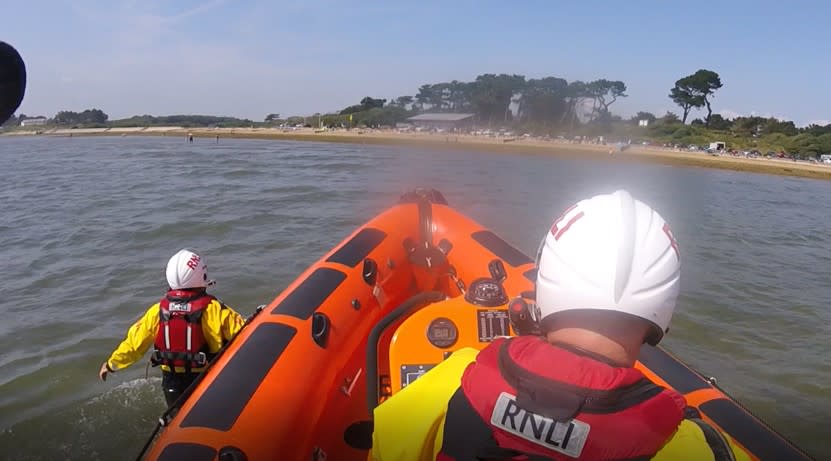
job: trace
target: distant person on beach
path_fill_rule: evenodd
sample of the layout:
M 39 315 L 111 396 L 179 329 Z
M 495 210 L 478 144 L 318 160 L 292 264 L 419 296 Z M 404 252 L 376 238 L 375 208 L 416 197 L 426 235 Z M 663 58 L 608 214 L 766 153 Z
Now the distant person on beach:
M 193 143 L 194 140 L 193 137 L 192 133 L 189 133 L 188 136 L 188 141 L 189 143 Z
M 206 260 L 194 252 L 184 248 L 171 257 L 167 265 L 166 274 L 169 289 L 163 298 L 148 309 L 142 317 L 130 327 L 126 337 L 99 370 L 99 378 L 105 382 L 108 374 L 128 367 L 140 359 L 152 344 L 155 348 L 150 360 L 152 364 L 162 369 L 162 386 L 167 405 L 171 406 L 190 385 L 222 346 L 239 332 L 245 321 L 240 315 L 217 298 L 207 293 L 207 287 L 215 283 L 208 279 Z
M 731 439 L 703 420 L 696 409 L 688 407 L 684 395 L 653 383 L 634 365 L 644 344 L 657 345 L 667 331 L 680 290 L 680 255 L 678 245 L 667 223 L 655 210 L 623 190 L 583 200 L 565 210 L 545 233 L 537 254 L 535 290 L 527 295 L 519 310 L 527 315 L 509 317 L 517 337 L 497 338 L 482 350 L 462 348 L 375 409 L 371 457 L 376 461 L 403 460 L 433 460 L 448 461 L 529 459 L 562 461 L 679 460 L 750 460 Z
M 216 135 L 216 143 L 220 142 L 219 141 L 219 137 L 220 139 L 219 135 Z

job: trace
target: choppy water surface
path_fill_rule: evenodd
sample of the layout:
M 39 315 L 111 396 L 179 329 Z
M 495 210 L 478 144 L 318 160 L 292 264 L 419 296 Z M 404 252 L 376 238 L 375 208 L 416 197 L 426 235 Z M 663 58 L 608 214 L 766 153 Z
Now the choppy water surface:
M 243 140 L 198 140 L 191 145 L 178 138 L 0 138 L 0 378 L 0 451 L 2 459 L 133 459 L 164 408 L 158 372 L 138 364 L 103 383 L 97 380 L 97 370 L 134 319 L 163 294 L 165 261 L 179 248 L 189 246 L 204 252 L 218 284 L 212 291 L 247 316 L 256 305 L 270 301 L 302 271 L 364 222 L 396 201 L 401 193 L 417 185 L 440 189 L 451 204 L 532 255 L 552 218 L 577 199 L 623 187 L 658 209 L 672 225 L 683 251 L 682 299 L 664 346 L 694 367 L 711 376 L 744 405 L 820 459 L 831 459 L 826 419 L 831 413 L 831 310 L 828 306 L 831 278 L 831 215 L 826 211 L 831 195 L 831 182 L 715 170 L 474 152 L 427 152 L 370 146 Z

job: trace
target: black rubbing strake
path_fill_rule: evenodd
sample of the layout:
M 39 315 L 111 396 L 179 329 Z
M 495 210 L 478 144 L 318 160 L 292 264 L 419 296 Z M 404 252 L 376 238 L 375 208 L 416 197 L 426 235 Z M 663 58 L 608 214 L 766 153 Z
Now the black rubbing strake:
M 327 262 L 338 263 L 354 268 L 376 248 L 386 237 L 386 233 L 378 229 L 372 228 L 364 228 L 359 232 L 326 260 Z
M 710 387 L 710 385 L 701 377 L 681 363 L 659 348 L 653 347 L 645 344 L 641 349 L 638 360 L 650 370 L 659 376 L 678 392 L 684 394 L 697 390 Z
M 705 403 L 699 406 L 700 410 L 708 416 L 733 438 L 749 450 L 762 461 L 773 461 L 786 460 L 790 461 L 811 460 L 811 458 L 797 449 L 776 433 L 764 427 L 735 403 L 729 400 L 717 399 Z
M 295 328 L 283 324 L 263 323 L 245 341 L 194 405 L 181 423 L 181 427 L 204 427 L 224 431 L 231 428 L 248 402 L 297 332 Z
M 307 320 L 315 311 L 335 290 L 346 277 L 345 273 L 329 268 L 318 268 L 298 286 L 278 305 L 272 310 L 270 314 L 280 314 L 293 316 L 302 320 Z

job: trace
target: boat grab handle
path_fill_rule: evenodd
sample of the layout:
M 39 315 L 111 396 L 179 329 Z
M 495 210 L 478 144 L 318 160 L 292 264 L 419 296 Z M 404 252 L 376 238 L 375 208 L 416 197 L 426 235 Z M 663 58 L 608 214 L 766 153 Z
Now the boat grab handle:
M 404 316 L 431 303 L 444 300 L 446 296 L 443 292 L 435 291 L 428 291 L 419 293 L 407 299 L 395 309 L 390 312 L 375 325 L 371 331 L 367 341 L 366 367 L 367 373 L 366 379 L 367 383 L 367 407 L 371 419 L 374 408 L 378 405 L 379 393 L 378 358 L 378 342 L 381 335 L 389 325 Z

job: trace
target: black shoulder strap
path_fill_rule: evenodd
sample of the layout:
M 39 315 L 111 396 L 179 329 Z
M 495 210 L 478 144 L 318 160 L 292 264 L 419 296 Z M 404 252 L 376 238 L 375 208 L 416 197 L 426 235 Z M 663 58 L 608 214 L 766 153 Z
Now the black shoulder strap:
M 509 460 L 515 457 L 525 455 L 529 461 L 551 461 L 549 458 L 500 447 L 495 439 L 491 428 L 476 411 L 465 395 L 460 386 L 449 400 L 446 415 L 441 452 L 457 461 L 496 461 Z
M 501 375 L 509 384 L 517 390 L 517 405 L 528 411 L 561 421 L 570 419 L 580 412 L 599 414 L 615 413 L 648 400 L 662 392 L 664 388 L 644 378 L 624 387 L 608 390 L 594 390 L 551 380 L 534 374 L 523 368 L 510 357 L 509 348 L 512 338 L 504 341 L 500 348 L 498 361 Z
M 687 407 L 685 410 L 685 417 L 696 424 L 702 431 L 705 437 L 707 443 L 713 453 L 715 461 L 736 461 L 733 451 L 725 437 L 721 433 L 720 431 L 702 419 L 699 411 L 693 407 Z

